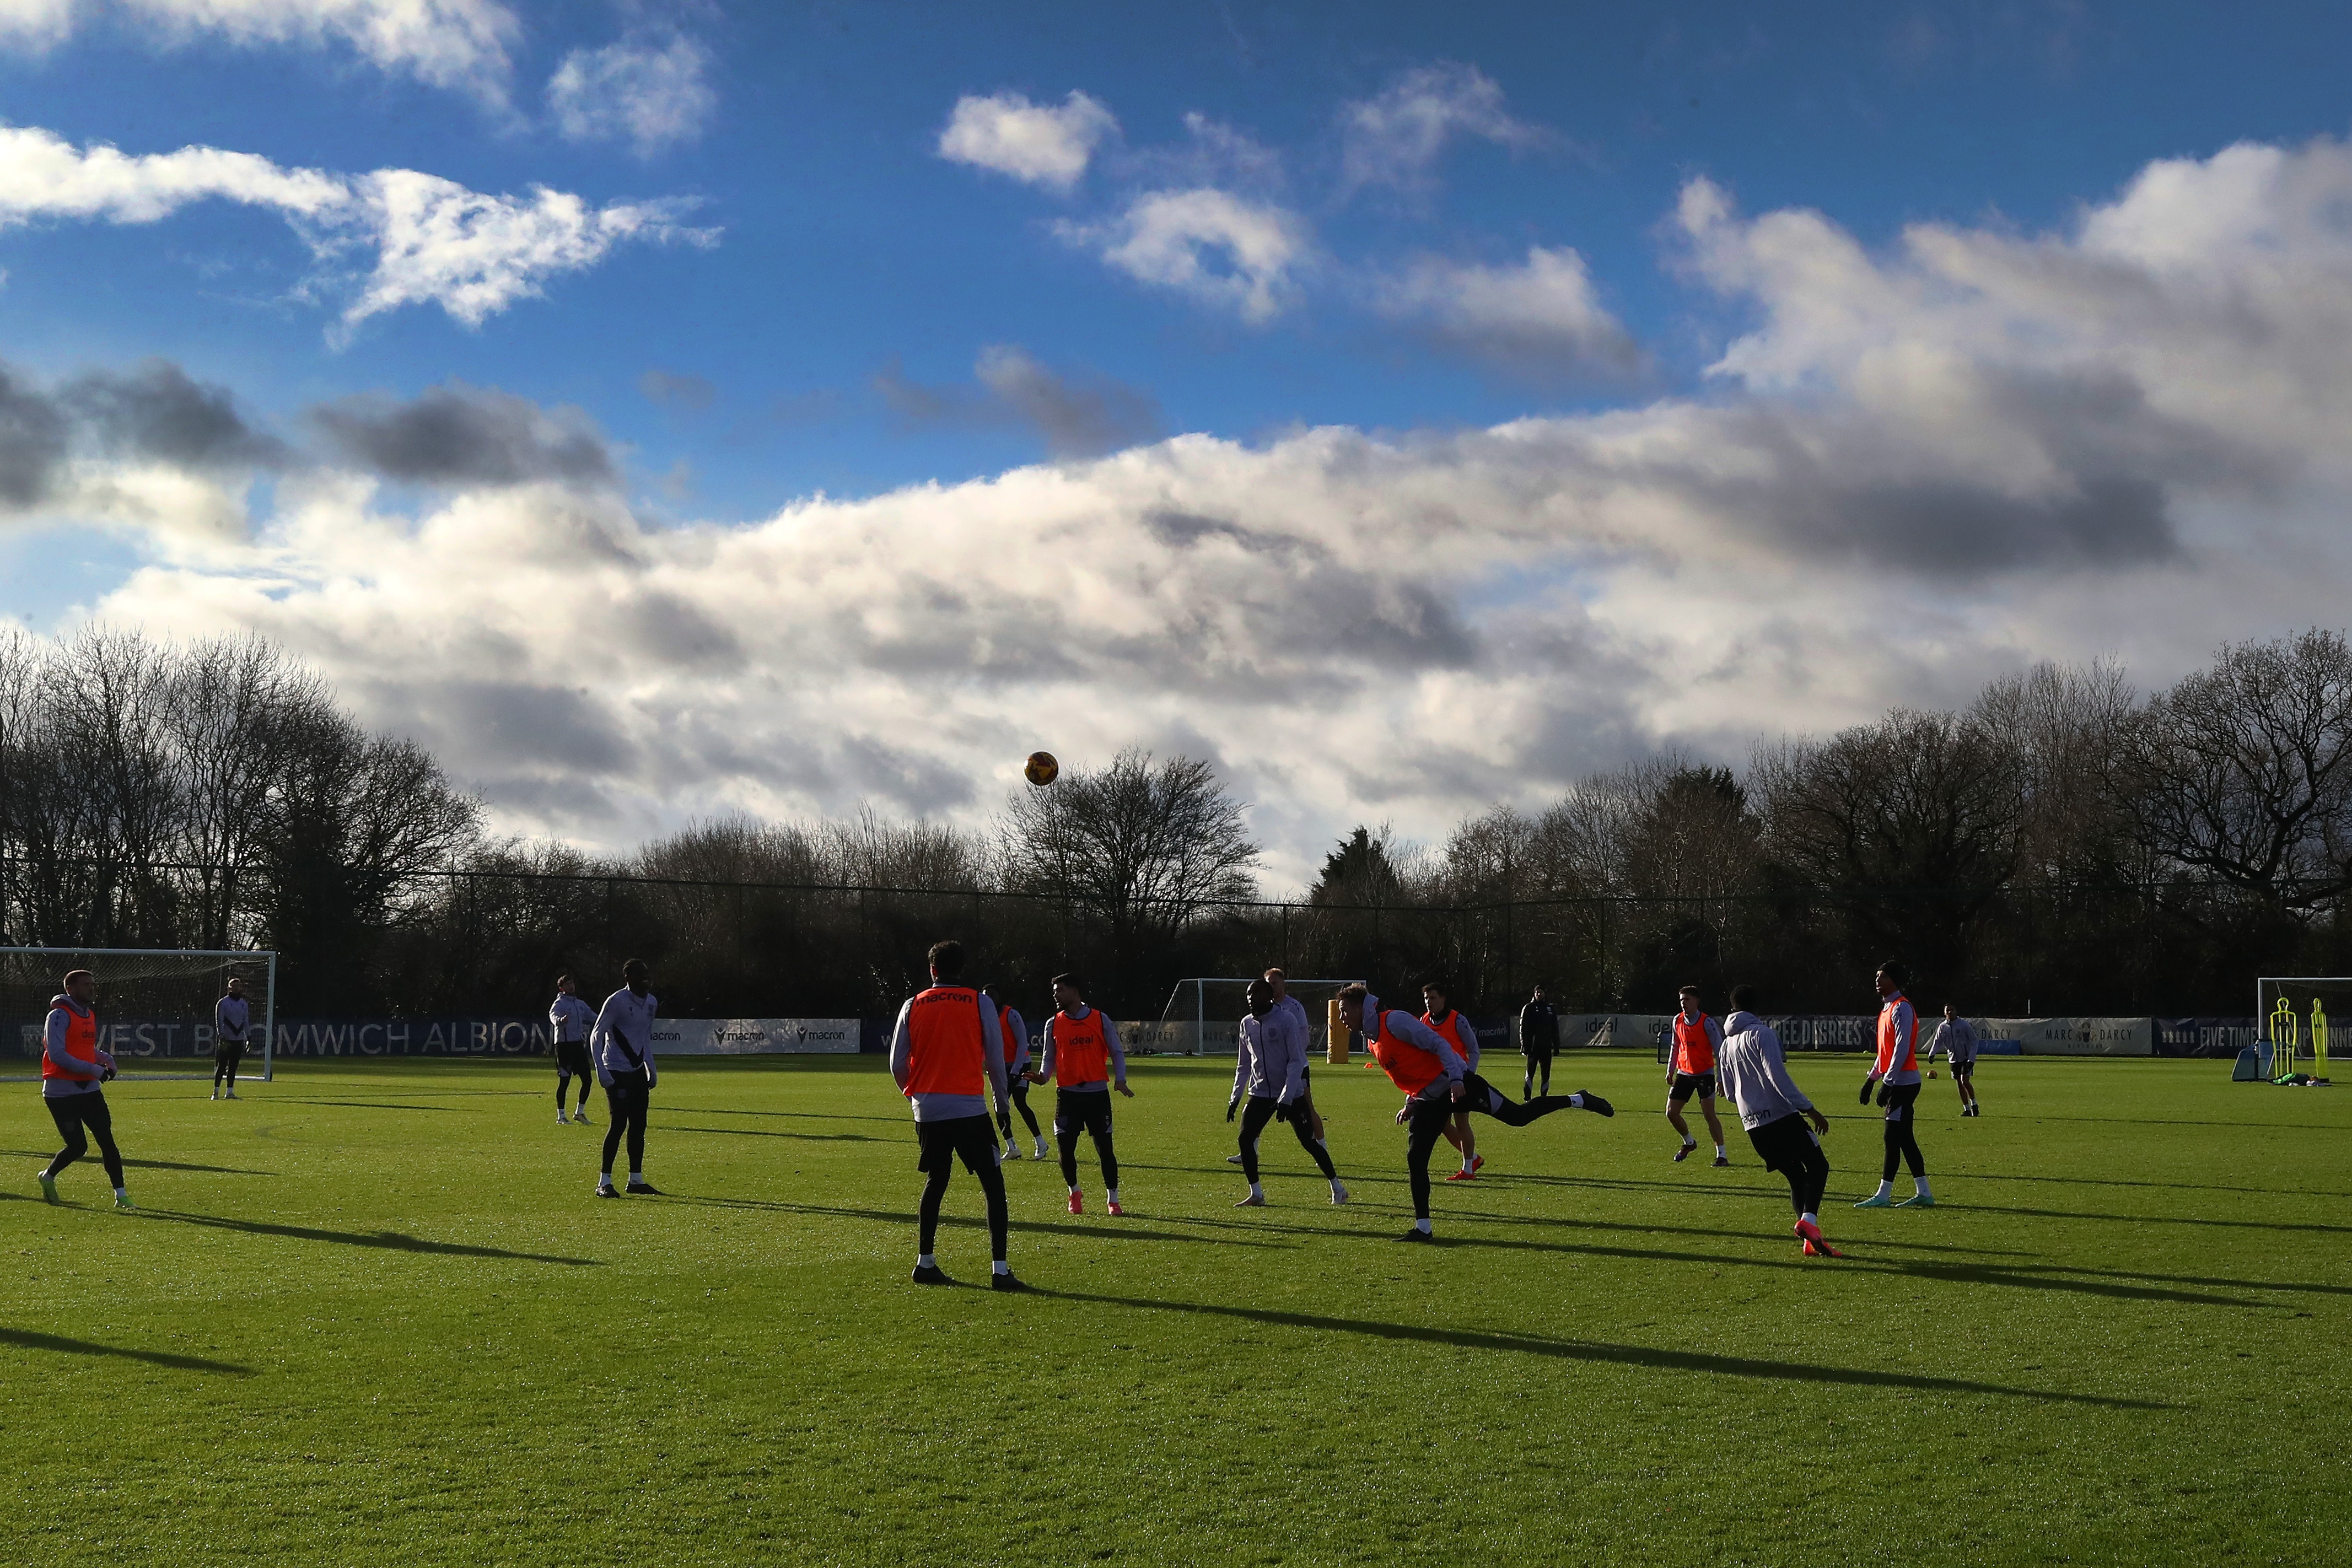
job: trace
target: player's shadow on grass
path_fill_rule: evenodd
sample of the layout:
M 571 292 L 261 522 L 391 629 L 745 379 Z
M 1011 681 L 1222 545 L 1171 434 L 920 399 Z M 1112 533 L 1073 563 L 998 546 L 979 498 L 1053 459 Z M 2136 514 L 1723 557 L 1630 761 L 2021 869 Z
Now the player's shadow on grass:
M 1087 1225 L 1013 1218 L 1010 1223 L 1011 1231 L 1068 1235 L 1088 1239 L 1135 1239 L 1232 1245 L 1234 1240 L 1150 1228 L 1107 1217 L 1098 1224 Z M 688 1197 L 672 1200 L 705 1206 L 835 1218 L 857 1218 L 913 1227 L 919 1219 L 916 1213 L 740 1198 Z M 986 1229 L 984 1217 L 941 1213 L 940 1223 L 949 1228 Z M 1244 1240 L 1237 1244 L 1287 1249 L 1282 1243 L 1270 1240 Z
M 2165 1402 L 2019 1387 L 1941 1376 L 1755 1359 L 1706 1353 L 1558 1338 L 1540 1334 L 1420 1326 L 1233 1305 L 1118 1297 L 1055 1290 L 1032 1284 L 1031 1293 L 1040 1297 L 1095 1304 L 1239 1319 L 1248 1322 L 1391 1340 L 1518 1353 L 1560 1359 L 1773 1380 L 1893 1388 L 1918 1392 L 2002 1396 L 2137 1410 L 2176 1409 Z
M 276 1176 L 278 1173 L 193 1164 L 125 1157 L 121 1162 L 126 1167 L 206 1174 L 228 1174 L 262 1176 Z M 0 1156 L 47 1159 L 54 1154 L 54 1150 L 31 1151 L 13 1150 L 0 1150 Z
M 38 1332 L 0 1327 L 0 1343 L 30 1350 L 45 1350 L 68 1354 L 119 1357 L 179 1369 L 245 1375 L 253 1373 L 250 1367 L 172 1353 L 145 1350 L 130 1346 L 88 1342 Z
M 289 1105 L 296 1104 L 349 1108 L 385 1109 L 410 1111 L 457 1112 L 460 1108 L 446 1105 L 398 1103 L 388 1102 L 329 1101 L 273 1097 L 269 1100 L 272 1105 Z
M 414 1253 L 544 1263 L 573 1267 L 602 1266 L 599 1260 L 524 1252 L 463 1243 L 436 1241 L 393 1231 L 369 1232 L 334 1230 L 150 1208 L 135 1210 L 141 1218 L 247 1233 Z
M 1990 1205 L 1973 1202 L 1967 1206 L 1971 1211 L 2049 1219 L 2082 1220 L 2098 1223 L 2147 1224 L 2153 1223 L 2335 1235 L 2352 1235 L 2352 1226 L 2311 1222 L 2241 1219 L 2166 1214 L 2159 1212 L 2121 1215 Z
M 745 1109 L 730 1107 L 707 1107 L 682 1105 L 656 1107 L 681 1113 L 703 1115 L 732 1115 L 821 1120 L 830 1122 L 855 1120 L 886 1122 L 899 1128 L 909 1124 L 904 1115 L 892 1116 L 876 1115 L 867 1116 L 837 1114 L 829 1113 L 799 1113 Z
M 876 1142 L 888 1141 L 868 1134 L 854 1133 L 824 1134 L 754 1129 L 688 1126 L 667 1123 L 655 1124 L 662 1133 L 696 1133 L 718 1135 L 747 1136 L 800 1141 L 845 1141 Z
M 2257 1196 L 2273 1196 L 2301 1199 L 2315 1197 L 2352 1198 L 2352 1193 L 2310 1188 L 2276 1188 L 2179 1182 L 2139 1181 L 2083 1176 L 2058 1176 L 1977 1170 L 1968 1173 L 1967 1180 L 2040 1183 L 2070 1186 L 2106 1186 L 2163 1190 L 2212 1191 Z

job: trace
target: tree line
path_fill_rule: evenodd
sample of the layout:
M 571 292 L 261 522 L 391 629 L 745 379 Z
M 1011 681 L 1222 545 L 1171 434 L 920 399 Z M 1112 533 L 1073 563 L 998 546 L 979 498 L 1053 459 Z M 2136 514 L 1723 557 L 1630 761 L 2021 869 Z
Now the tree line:
M 2242 1013 L 2255 973 L 2337 973 L 2347 957 L 2339 915 L 2352 881 L 2352 646 L 2327 630 L 2224 647 L 2207 668 L 2146 695 L 2114 664 L 2044 665 L 1999 679 L 1958 711 L 1898 710 L 1829 737 L 1777 740 L 1733 768 L 1670 754 L 1583 779 L 1541 810 L 1491 809 L 1426 846 L 1364 823 L 1334 846 L 1304 898 L 1265 902 L 1245 807 L 1203 761 L 1132 751 L 1013 797 L 981 828 L 884 819 L 702 822 L 615 856 L 486 834 L 482 805 L 414 742 L 366 730 L 312 672 L 258 637 L 173 644 L 99 628 L 58 640 L 0 632 L 0 933 L 21 945 L 277 949 L 284 1012 L 308 1015 L 535 1011 L 563 968 L 598 977 L 634 953 L 658 964 L 673 1013 L 841 1017 L 882 1012 L 919 981 L 919 953 L 940 934 L 962 935 L 988 972 L 1025 994 L 1062 967 L 1091 972 L 1114 1011 L 1155 1017 L 1181 977 L 1249 974 L 1267 962 L 1403 988 L 1443 974 L 1476 1010 L 1510 1007 L 1539 978 L 1571 1009 L 1665 1011 L 1676 985 L 1758 980 L 1780 1010 L 1866 1011 L 1870 967 L 1895 955 L 1919 974 L 1918 995 L 1980 1012 Z

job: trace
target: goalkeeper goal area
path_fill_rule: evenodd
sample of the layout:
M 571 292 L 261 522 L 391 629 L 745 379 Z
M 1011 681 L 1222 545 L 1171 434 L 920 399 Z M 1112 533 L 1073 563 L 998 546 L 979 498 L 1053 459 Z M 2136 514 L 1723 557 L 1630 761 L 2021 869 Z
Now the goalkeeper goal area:
M 99 1044 L 115 1058 L 120 1079 L 131 1082 L 209 1079 L 215 1036 L 215 1007 L 232 978 L 242 979 L 253 1030 L 261 1042 L 257 1073 L 266 1082 L 273 1075 L 274 1004 L 277 954 L 268 951 L 28 947 L 0 947 L 0 1074 L 12 1082 L 37 1079 L 46 1019 L 68 973 L 87 968 L 95 977 Z
M 2328 1077 L 2331 1019 L 2336 1016 L 2352 1017 L 2352 977 L 2259 977 L 2256 1015 L 2260 1030 L 2257 1044 L 2242 1052 L 2236 1077 L 2277 1082 L 2302 1072 L 2315 1080 Z

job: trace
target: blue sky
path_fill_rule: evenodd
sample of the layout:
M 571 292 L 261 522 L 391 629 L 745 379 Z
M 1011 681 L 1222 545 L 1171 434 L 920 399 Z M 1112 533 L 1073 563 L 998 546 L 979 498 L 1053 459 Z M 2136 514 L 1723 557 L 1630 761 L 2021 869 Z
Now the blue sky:
M 89 215 L 6 167 L 40 149 L 0 152 L 0 356 L 27 385 L 57 389 L 160 359 L 227 396 L 250 429 L 310 456 L 251 467 L 227 487 L 258 554 L 195 560 L 165 523 L 68 499 L 31 507 L 0 533 L 0 609 L 47 631 L 93 613 L 200 633 L 251 618 L 213 590 L 236 578 L 268 598 L 344 572 L 286 563 L 291 507 L 328 466 L 316 410 L 363 394 L 392 411 L 438 388 L 507 394 L 610 453 L 602 497 L 644 532 L 750 529 L 810 497 L 882 501 L 1204 434 L 1264 456 L 1326 425 L 1397 453 L 1528 419 L 1580 444 L 1660 409 L 1794 411 L 1808 395 L 1862 397 L 1837 356 L 1763 375 L 1728 368 L 1727 346 L 1759 331 L 1800 361 L 1810 350 L 1762 215 L 1813 211 L 1894 277 L 1907 225 L 1937 225 L 1982 246 L 2086 246 L 2084 225 L 2164 160 L 2201 167 L 2241 141 L 2294 155 L 2344 133 L 2352 15 L 2340 6 L 2070 4 L 1198 7 L 435 4 L 413 37 L 368 44 L 378 0 L 15 0 L 0 5 L 0 120 L 87 156 L 101 143 L 134 158 L 208 147 L 355 184 L 374 170 L 408 170 L 495 197 L 547 189 L 643 215 L 589 259 L 540 269 L 467 320 L 429 286 L 354 319 L 376 218 L 288 218 L 283 201 L 185 200 L 151 221 Z M 1723 713 L 1496 709 L 1588 740 L 1422 771 L 1452 783 L 1260 781 L 1301 846 L 1344 817 L 1392 810 L 1420 827 L 1652 747 L 1736 747 L 1741 712 L 1808 729 L 1843 723 L 1879 700 L 1948 696 L 2019 659 L 2120 652 L 2158 674 L 2238 622 L 2200 620 L 2178 650 L 2099 631 L 2080 643 L 2019 632 L 2021 592 L 1996 570 L 1981 591 L 2010 624 L 1966 647 L 1939 631 L 1867 679 L 1826 653 L 1767 703 L 1727 696 Z M 701 769 L 681 792 L 650 779 L 504 781 L 521 827 L 607 841 L 696 811 L 835 810 L 884 789 L 894 808 L 976 812 L 992 796 L 908 782 L 970 764 L 835 726 L 779 787 Z M 1430 588 L 1379 622 L 1397 645 L 1448 647 L 1445 616 L 1468 615 L 1475 652 L 1435 654 L 1433 668 L 1511 670 L 1506 638 L 1476 619 L 1540 591 L 1600 603 L 1609 549 L 1470 549 L 1455 571 L 1424 532 L 1363 565 Z M 1162 251 L 1211 267 L 1192 288 L 1115 258 L 1142 204 L 1169 192 L 1211 193 L 1281 228 L 1287 257 L 1255 304 L 1220 286 L 1215 246 Z M 942 133 L 968 99 L 1071 112 L 1091 136 L 1066 185 L 942 152 Z M 449 738 L 324 618 L 268 627 L 320 658 L 373 714 Z M 1553 619 L 1549 634 L 1584 640 L 1568 684 L 1690 685 L 1613 629 Z M 1523 277 L 1538 248 L 1586 326 L 1462 315 L 1467 289 Z M 1248 744 L 1174 699 L 1146 725 L 1091 727 L 1075 749 L 1202 740 L 1237 768 Z M 373 446 L 371 507 L 422 528 L 475 484 L 385 465 Z M 1710 267 L 1682 212 L 1694 189 L 1720 193 L 1742 256 Z M 2167 523 L 2187 539 L 2233 507 L 2167 473 Z M 1100 670 L 1090 685 L 994 689 L 972 712 L 1123 694 Z M 1410 728 L 1429 686 L 1365 695 Z M 1423 158 L 1392 134 L 1413 114 L 1437 116 Z M 871 743 L 896 758 L 873 776 L 844 760 Z M 2086 347 L 2062 371 L 2114 363 Z

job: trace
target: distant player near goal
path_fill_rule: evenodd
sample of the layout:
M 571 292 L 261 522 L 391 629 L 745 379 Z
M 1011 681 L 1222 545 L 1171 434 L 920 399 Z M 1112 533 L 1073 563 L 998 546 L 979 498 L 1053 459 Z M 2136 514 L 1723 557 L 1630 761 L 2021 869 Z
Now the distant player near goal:
M 1078 1181 L 1076 1151 L 1081 1130 L 1092 1136 L 1105 1183 L 1107 1211 L 1113 1216 L 1123 1216 L 1112 1130 L 1111 1089 L 1131 1099 L 1125 1057 L 1115 1025 L 1104 1013 L 1087 1007 L 1077 975 L 1066 973 L 1055 976 L 1052 983 L 1057 1011 L 1045 1026 L 1043 1060 L 1033 1081 L 1055 1080 L 1057 1086 L 1054 1122 L 1063 1176 L 1068 1189 L 1068 1213 L 1083 1213 L 1083 1194 Z
M 1306 1083 L 1307 1034 L 1286 1010 L 1276 1008 L 1272 984 L 1262 978 L 1247 985 L 1248 1015 L 1237 1026 L 1237 1067 L 1225 1119 L 1231 1124 L 1246 1096 L 1247 1107 L 1241 1119 L 1239 1149 L 1250 1191 L 1235 1207 L 1264 1207 L 1265 1199 L 1258 1172 L 1257 1145 L 1268 1121 L 1285 1121 L 1328 1183 L 1333 1205 L 1345 1204 L 1349 1197 L 1324 1145 L 1314 1136 L 1307 1123 Z
M 1023 1157 L 1020 1143 L 1012 1131 L 1011 1113 L 1017 1109 L 1035 1145 L 1035 1158 L 1041 1162 L 1049 1156 L 1037 1118 L 1028 1103 L 1030 1050 L 1025 1020 L 1018 1010 L 1002 1001 L 993 984 L 982 988 L 982 993 L 997 1008 L 1009 1106 L 1000 1104 L 996 1113 L 996 1124 L 1004 1140 L 1003 1157 L 1017 1160 Z
M 595 1022 L 596 1011 L 576 996 L 574 979 L 568 974 L 557 978 L 557 994 L 549 1010 L 551 1040 L 555 1053 L 558 1082 L 555 1095 L 559 1125 L 575 1118 L 580 1124 L 590 1124 L 584 1109 L 595 1074 L 589 1056 L 588 1037 Z M 576 1074 L 579 1081 L 576 1117 L 567 1118 L 565 1104 L 568 1084 Z
M 1938 1051 L 1945 1052 L 1962 1103 L 1961 1113 L 1965 1118 L 1981 1115 L 1972 1081 L 1979 1043 L 1973 1028 L 1948 1002 L 1943 1009 L 1944 1017 L 1931 1039 L 1927 1060 L 1932 1063 Z
M 1695 1092 L 1715 1146 L 1714 1166 L 1722 1167 L 1729 1165 L 1723 1130 L 1713 1103 L 1717 1092 L 1717 1053 L 1723 1040 L 1723 1027 L 1702 1010 L 1697 988 L 1685 985 L 1679 992 L 1679 1009 L 1673 1021 L 1674 1043 L 1667 1078 L 1669 1092 L 1665 1118 L 1681 1138 L 1681 1145 L 1673 1157 L 1675 1164 L 1685 1160 L 1698 1146 L 1685 1120 L 1682 1109 Z
M 1398 1239 L 1423 1243 L 1434 1240 L 1430 1216 L 1429 1155 L 1458 1109 L 1487 1114 L 1512 1126 L 1522 1126 L 1561 1109 L 1581 1108 L 1607 1117 L 1614 1113 L 1608 1102 L 1589 1092 L 1541 1097 L 1523 1103 L 1512 1102 L 1465 1066 L 1449 1043 L 1409 1012 L 1384 1009 L 1360 982 L 1342 988 L 1339 994 L 1343 1023 L 1364 1040 L 1371 1057 L 1407 1098 L 1394 1120 L 1409 1128 L 1407 1159 L 1410 1187 L 1415 1212 L 1415 1226 Z
M 248 1043 L 251 1024 L 249 1005 L 244 995 L 242 979 L 231 977 L 226 983 L 225 995 L 216 1002 L 215 1012 L 215 1076 L 212 1099 L 236 1099 L 236 1082 L 237 1069 Z
M 919 1150 L 918 1167 L 927 1179 L 919 1205 L 919 1254 L 911 1280 L 925 1286 L 953 1283 L 939 1266 L 934 1250 L 940 1207 L 958 1159 L 974 1177 L 983 1192 L 992 1250 L 992 1289 L 1023 1291 L 1007 1262 L 1009 1209 L 989 1100 L 1001 1115 L 1006 1103 L 1007 1085 L 1000 1013 L 992 998 L 960 983 L 966 955 L 960 941 L 936 942 L 927 955 L 932 984 L 902 1005 L 892 1033 L 888 1060 L 894 1080 L 912 1107 Z
M 1787 1180 L 1797 1216 L 1794 1229 L 1806 1256 L 1842 1257 L 1822 1238 L 1817 1215 L 1832 1168 L 1817 1135 L 1828 1133 L 1829 1123 L 1792 1081 L 1779 1036 L 1755 1012 L 1759 1000 L 1755 988 L 1742 984 L 1730 991 L 1733 1010 L 1726 1020 L 1717 1067 L 1723 1092 L 1729 1097 L 1767 1170 L 1778 1170 Z
M 58 1203 L 57 1176 L 88 1151 L 89 1139 L 96 1139 L 118 1209 L 132 1208 L 124 1182 L 123 1163 L 112 1135 L 110 1113 L 100 1085 L 115 1075 L 115 1059 L 100 1046 L 95 1010 L 96 979 L 89 970 L 77 968 L 62 977 L 63 993 L 54 998 L 45 1024 L 41 1070 L 43 1101 L 64 1140 L 64 1146 L 36 1176 L 47 1201 Z

